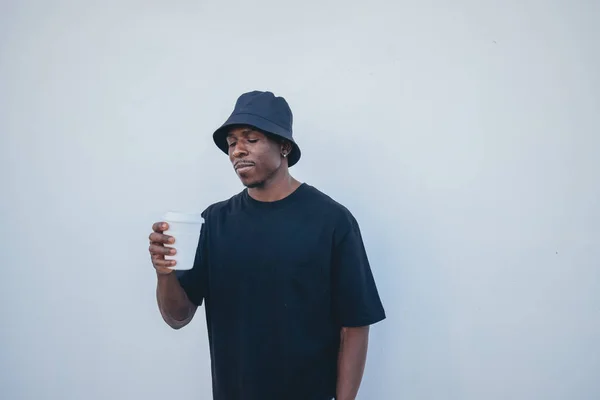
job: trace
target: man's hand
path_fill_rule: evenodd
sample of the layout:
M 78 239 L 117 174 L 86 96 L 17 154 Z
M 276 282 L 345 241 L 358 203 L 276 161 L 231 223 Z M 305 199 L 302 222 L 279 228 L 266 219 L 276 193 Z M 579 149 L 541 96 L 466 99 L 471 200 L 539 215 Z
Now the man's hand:
M 174 237 L 162 233 L 170 226 L 165 222 L 155 222 L 152 227 L 153 232 L 149 236 L 150 243 L 149 250 L 153 266 L 156 270 L 157 274 L 162 275 L 167 275 L 172 273 L 173 271 L 170 267 L 176 266 L 176 261 L 172 260 L 165 260 L 165 255 L 172 255 L 176 254 L 176 250 L 174 248 L 166 247 L 165 244 L 172 245 L 175 241 Z

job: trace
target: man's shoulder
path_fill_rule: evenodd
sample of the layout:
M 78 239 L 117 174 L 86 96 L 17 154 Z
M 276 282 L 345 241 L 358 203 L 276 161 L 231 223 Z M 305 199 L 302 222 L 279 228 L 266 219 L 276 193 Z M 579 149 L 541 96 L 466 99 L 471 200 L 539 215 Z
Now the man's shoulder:
M 309 193 L 311 203 L 314 202 L 314 205 L 323 211 L 323 215 L 342 223 L 346 223 L 348 222 L 353 223 L 355 219 L 351 211 L 347 207 L 337 200 L 315 187 L 310 185 L 306 185 Z
M 338 210 L 344 212 L 349 212 L 347 208 L 342 204 L 329 195 L 324 192 L 316 187 L 308 184 L 304 184 L 307 193 L 311 200 L 321 203 L 322 206 L 326 207 L 331 210 Z
M 239 208 L 239 204 L 240 204 L 243 193 L 243 191 L 234 195 L 227 199 L 216 202 L 209 205 L 202 213 L 203 218 L 207 219 L 207 217 L 220 214 L 224 212 L 229 212 L 233 209 Z

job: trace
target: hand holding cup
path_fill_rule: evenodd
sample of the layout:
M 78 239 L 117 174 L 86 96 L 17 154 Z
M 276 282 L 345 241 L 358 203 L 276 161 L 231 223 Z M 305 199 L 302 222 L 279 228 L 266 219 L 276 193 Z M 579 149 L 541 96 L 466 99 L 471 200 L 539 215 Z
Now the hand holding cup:
M 155 222 L 152 227 L 153 232 L 149 236 L 150 243 L 149 250 L 154 268 L 155 268 L 158 274 L 163 275 L 169 274 L 173 272 L 172 267 L 176 266 L 176 260 L 166 259 L 165 256 L 174 256 L 178 251 L 173 247 L 168 247 L 165 245 L 172 246 L 175 242 L 175 237 L 163 233 L 170 228 L 168 222 Z

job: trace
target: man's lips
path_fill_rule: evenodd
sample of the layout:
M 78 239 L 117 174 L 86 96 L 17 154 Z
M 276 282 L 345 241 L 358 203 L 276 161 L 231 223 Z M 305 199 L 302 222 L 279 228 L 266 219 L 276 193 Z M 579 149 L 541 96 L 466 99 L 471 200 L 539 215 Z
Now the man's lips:
M 254 166 L 254 163 L 250 162 L 236 162 L 234 166 L 235 170 L 237 170 L 245 168 Z

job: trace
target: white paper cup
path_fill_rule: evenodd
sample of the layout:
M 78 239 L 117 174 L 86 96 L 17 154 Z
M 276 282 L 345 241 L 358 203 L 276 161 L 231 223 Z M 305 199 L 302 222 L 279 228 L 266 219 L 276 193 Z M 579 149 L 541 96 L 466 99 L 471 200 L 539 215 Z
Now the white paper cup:
M 164 234 L 175 237 L 175 243 L 171 245 L 164 245 L 167 247 L 175 248 L 177 252 L 174 256 L 165 256 L 165 260 L 176 260 L 176 265 L 168 268 L 175 270 L 188 270 L 193 268 L 197 249 L 200 237 L 201 228 L 204 221 L 200 214 L 175 212 L 167 212 L 162 219 L 169 224 L 169 229 L 164 232 Z

